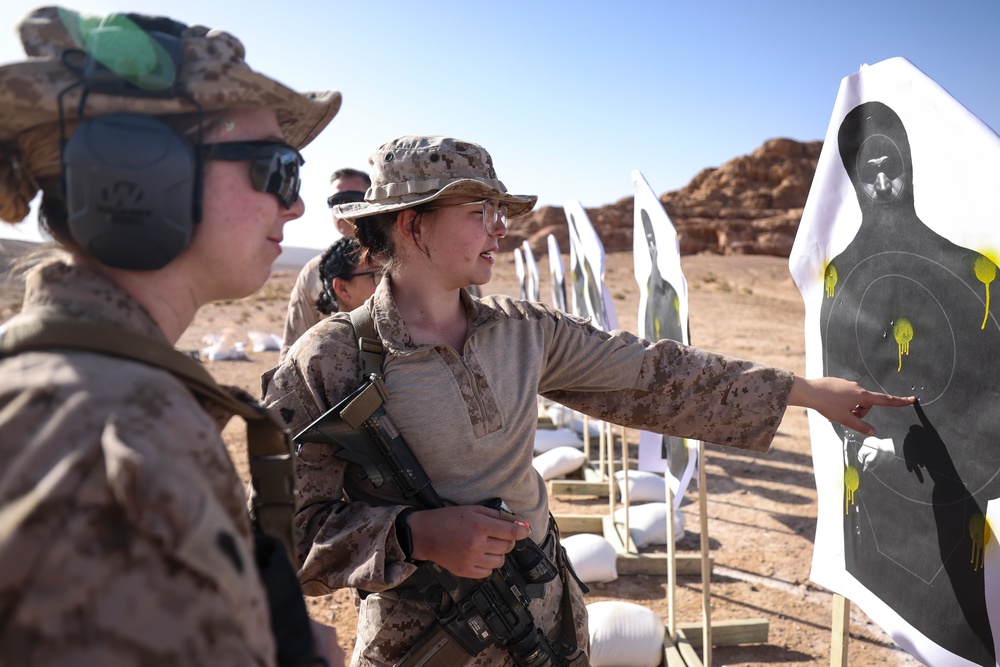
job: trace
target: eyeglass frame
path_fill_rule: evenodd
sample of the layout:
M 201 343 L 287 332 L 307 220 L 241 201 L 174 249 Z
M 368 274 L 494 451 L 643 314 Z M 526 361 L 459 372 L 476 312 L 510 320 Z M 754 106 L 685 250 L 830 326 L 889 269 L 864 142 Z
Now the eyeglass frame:
M 499 227 L 498 223 L 502 224 L 505 230 L 509 230 L 507 211 L 507 205 L 496 199 L 486 198 L 470 202 L 451 204 L 432 205 L 420 208 L 421 212 L 457 206 L 483 205 L 482 220 L 484 229 L 488 235 L 494 235 Z M 493 230 L 487 223 L 487 208 L 490 203 L 495 203 L 496 207 L 493 219 Z
M 378 269 L 376 270 L 365 271 L 352 273 L 342 276 L 334 276 L 340 278 L 344 280 L 350 280 L 360 276 L 371 276 L 374 284 L 378 284 L 376 277 L 383 273 L 383 269 Z
M 286 209 L 290 209 L 298 201 L 301 187 L 301 168 L 305 160 L 296 148 L 286 143 L 272 140 L 254 140 L 201 144 L 195 147 L 200 160 L 251 161 L 249 173 L 252 188 L 257 191 L 275 196 Z M 287 159 L 289 155 L 295 155 L 295 160 L 291 161 Z

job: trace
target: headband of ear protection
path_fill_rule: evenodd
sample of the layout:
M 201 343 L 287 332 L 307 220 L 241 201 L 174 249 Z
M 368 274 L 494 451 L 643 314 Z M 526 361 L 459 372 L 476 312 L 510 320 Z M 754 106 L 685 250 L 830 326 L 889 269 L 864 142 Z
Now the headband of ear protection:
M 114 113 L 83 120 L 83 109 L 88 93 L 151 97 L 172 97 L 176 95 L 176 75 L 181 61 L 180 38 L 184 25 L 159 18 L 143 26 L 144 17 L 129 14 L 128 21 L 92 30 L 88 37 L 88 54 L 80 76 L 85 89 L 81 97 L 78 128 L 62 147 L 62 166 L 70 236 L 87 252 L 105 265 L 134 270 L 157 270 L 175 259 L 189 243 L 200 210 L 200 170 L 194 147 L 178 131 L 157 117 L 133 113 Z M 141 75 L 130 75 L 129 61 L 118 67 L 115 58 L 134 55 L 115 46 L 137 38 L 144 40 L 154 61 Z

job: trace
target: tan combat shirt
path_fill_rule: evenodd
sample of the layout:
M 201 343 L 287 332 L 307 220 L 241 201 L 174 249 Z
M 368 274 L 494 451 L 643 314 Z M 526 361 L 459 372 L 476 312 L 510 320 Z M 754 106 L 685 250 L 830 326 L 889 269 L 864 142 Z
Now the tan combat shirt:
M 442 497 L 459 504 L 475 504 L 499 495 L 536 530 L 531 537 L 542 541 L 549 511 L 545 484 L 532 465 L 538 394 L 612 423 L 766 452 L 783 416 L 793 377 L 789 372 L 721 356 L 666 340 L 651 344 L 623 330 L 608 334 L 545 305 L 497 295 L 478 300 L 462 292 L 469 320 L 467 340 L 461 354 L 448 346 L 414 346 L 392 298 L 387 275 L 373 297 L 375 326 L 387 349 L 384 372 L 390 396 L 385 409 L 414 452 Z M 392 523 L 401 507 L 373 507 L 362 502 L 343 502 L 345 464 L 320 445 L 306 445 L 298 461 L 300 508 L 298 516 L 300 579 L 307 594 L 318 595 L 346 586 L 378 592 L 401 583 L 413 570 L 402 560 Z M 263 377 L 264 403 L 279 412 L 295 434 L 358 386 L 358 345 L 347 313 L 339 313 L 323 321 L 300 338 L 283 363 Z
M 230 415 L 210 415 L 183 384 L 165 370 L 84 351 L 27 352 L 0 359 L 0 569 L 0 665 L 273 665 L 276 659 L 265 594 L 256 569 L 244 490 L 219 433 Z M 111 323 L 166 342 L 152 318 L 137 302 L 97 273 L 50 261 L 29 274 L 23 311 Z
M 319 267 L 323 255 L 317 255 L 303 266 L 291 291 L 284 326 L 282 348 L 279 355 L 279 361 L 284 360 L 290 347 L 303 333 L 322 319 L 326 317 L 318 308 L 316 303 L 322 291 Z

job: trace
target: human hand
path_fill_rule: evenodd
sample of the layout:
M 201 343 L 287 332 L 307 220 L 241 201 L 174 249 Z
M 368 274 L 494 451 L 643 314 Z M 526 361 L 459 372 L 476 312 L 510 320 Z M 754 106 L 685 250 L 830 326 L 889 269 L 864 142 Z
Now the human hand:
M 891 407 L 903 407 L 916 403 L 916 397 L 898 397 L 887 394 L 868 391 L 855 382 L 833 377 L 826 377 L 807 379 L 796 376 L 788 400 L 789 404 L 813 409 L 831 421 L 842 424 L 867 436 L 876 436 L 876 429 L 862 419 L 876 406 Z
M 895 454 L 895 448 L 892 439 L 888 438 L 883 439 L 872 437 L 866 437 L 858 450 L 857 455 L 858 462 L 862 465 L 863 472 L 873 467 L 883 460 L 887 459 Z
M 466 505 L 412 512 L 408 518 L 413 546 L 411 557 L 417 560 L 431 560 L 458 576 L 472 578 L 484 578 L 503 564 L 505 555 L 514 548 L 516 541 L 530 536 L 531 530 L 529 525 L 515 516 L 505 514 L 498 510 L 476 505 Z

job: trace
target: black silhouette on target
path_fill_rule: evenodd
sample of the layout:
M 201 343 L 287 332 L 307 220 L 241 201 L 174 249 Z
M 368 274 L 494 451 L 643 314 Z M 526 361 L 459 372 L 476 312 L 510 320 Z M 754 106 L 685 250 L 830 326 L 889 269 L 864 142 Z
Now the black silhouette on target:
M 984 521 L 988 501 L 1000 497 L 1000 390 L 1000 330 L 989 295 L 997 273 L 997 264 L 976 251 L 958 246 L 924 225 L 914 209 L 914 173 L 907 134 L 896 112 L 880 102 L 869 102 L 854 108 L 845 118 L 839 130 L 839 149 L 862 210 L 862 225 L 848 247 L 827 265 L 820 324 L 825 374 L 854 380 L 867 388 L 902 395 L 917 395 L 922 402 L 915 408 L 873 410 L 868 417 L 881 439 L 892 440 L 880 457 L 872 458 L 872 443 L 840 425 L 832 426 L 844 445 L 844 534 L 846 566 L 851 575 L 933 642 L 977 664 L 996 665 L 996 654 L 986 606 L 983 561 L 986 540 L 997 539 Z

